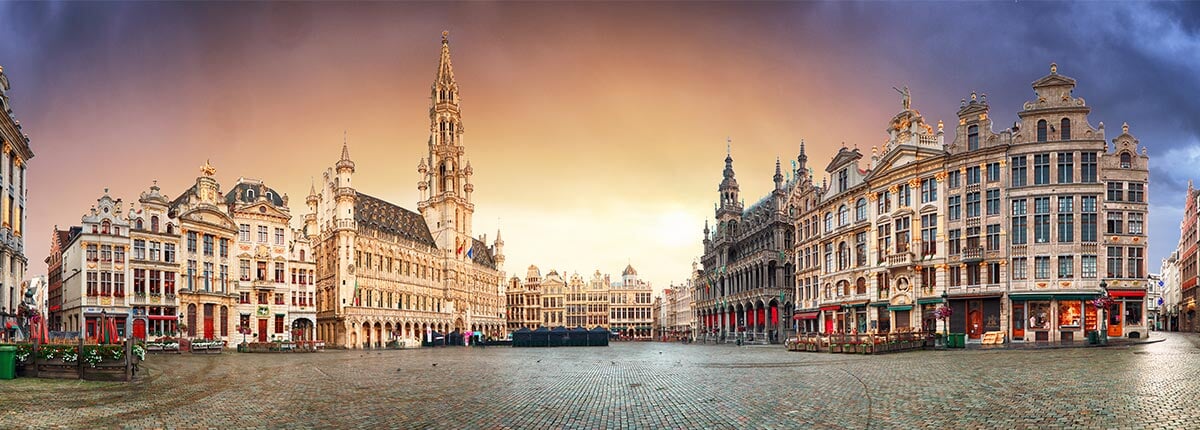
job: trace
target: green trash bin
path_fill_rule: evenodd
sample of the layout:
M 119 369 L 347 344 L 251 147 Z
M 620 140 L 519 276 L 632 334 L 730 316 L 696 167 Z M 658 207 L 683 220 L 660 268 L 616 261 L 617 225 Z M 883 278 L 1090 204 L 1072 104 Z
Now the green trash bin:
M 15 378 L 15 374 L 16 346 L 6 345 L 0 347 L 0 380 L 10 380 Z
M 965 333 L 950 333 L 950 348 L 965 348 Z
M 1088 343 L 1091 345 L 1095 345 L 1099 344 L 1099 335 L 1098 331 L 1092 330 L 1094 331 L 1088 331 L 1087 335 Z

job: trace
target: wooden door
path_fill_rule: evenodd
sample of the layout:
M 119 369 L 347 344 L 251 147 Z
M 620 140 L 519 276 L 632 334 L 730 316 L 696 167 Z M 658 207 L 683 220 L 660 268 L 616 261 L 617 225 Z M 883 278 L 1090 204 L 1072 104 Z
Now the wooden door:
M 1014 303 L 1012 311 L 1012 339 L 1017 340 L 1023 340 L 1025 335 L 1025 310 L 1023 302 L 1017 302 L 1018 304 Z
M 830 334 L 834 332 L 834 321 L 832 317 L 827 315 L 825 321 L 825 332 L 826 334 Z
M 968 324 L 967 329 L 969 338 L 973 339 L 977 339 L 981 338 L 983 327 L 982 311 L 977 309 L 968 312 L 968 316 L 967 320 Z
M 258 319 L 258 342 L 267 342 L 268 323 L 268 319 Z
M 1123 331 L 1121 313 L 1122 304 L 1118 302 L 1113 304 L 1106 312 L 1106 316 L 1108 325 L 1107 329 L 1109 337 L 1119 337 L 1123 336 Z
M 204 317 L 204 338 L 210 340 L 214 338 L 214 316 L 210 313 L 206 313 Z
M 138 339 L 146 339 L 146 321 L 140 318 L 134 320 L 133 327 L 133 336 Z

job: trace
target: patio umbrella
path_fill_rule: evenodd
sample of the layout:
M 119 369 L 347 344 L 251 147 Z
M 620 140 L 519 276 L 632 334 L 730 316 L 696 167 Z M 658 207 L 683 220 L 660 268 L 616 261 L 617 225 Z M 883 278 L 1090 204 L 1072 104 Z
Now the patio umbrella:
M 105 329 L 106 331 L 105 318 L 103 314 L 97 321 L 96 326 L 96 330 L 95 341 L 99 344 L 103 344 L 105 338 L 104 333 Z

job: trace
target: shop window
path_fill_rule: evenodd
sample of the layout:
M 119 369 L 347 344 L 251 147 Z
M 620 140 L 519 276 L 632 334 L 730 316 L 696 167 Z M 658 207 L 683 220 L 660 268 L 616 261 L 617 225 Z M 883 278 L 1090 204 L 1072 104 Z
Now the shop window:
M 1032 330 L 1050 330 L 1051 312 L 1050 302 L 1042 301 L 1035 301 L 1033 302 L 1028 302 L 1028 328 Z
M 1078 328 L 1080 325 L 1082 317 L 1081 306 L 1081 301 L 1060 301 L 1058 308 L 1058 318 L 1060 327 L 1069 328 Z
M 1125 304 L 1125 326 L 1138 326 L 1142 325 L 1142 303 L 1139 301 L 1127 301 Z

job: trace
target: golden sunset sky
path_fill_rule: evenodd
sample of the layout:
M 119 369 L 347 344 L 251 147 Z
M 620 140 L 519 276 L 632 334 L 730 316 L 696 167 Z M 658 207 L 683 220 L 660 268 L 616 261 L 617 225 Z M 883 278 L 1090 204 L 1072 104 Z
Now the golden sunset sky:
M 359 190 L 416 210 L 419 159 L 427 154 L 429 96 L 443 30 L 449 30 L 455 73 L 461 89 L 466 152 L 474 169 L 475 234 L 503 232 L 508 274 L 523 276 L 527 266 L 588 274 L 597 269 L 617 276 L 628 262 L 658 289 L 685 279 L 700 253 L 703 225 L 713 214 L 728 136 L 742 196 L 749 206 L 770 190 L 777 156 L 788 171 L 803 138 L 817 177 L 843 142 L 867 152 L 884 142 L 886 122 L 902 107 L 893 86 L 910 86 L 914 105 L 930 122 L 951 121 L 959 100 L 974 90 L 988 93 L 998 126 L 1012 121 L 1021 103 L 1033 95 L 1028 83 L 1046 74 L 1051 61 L 1080 82 L 1078 90 L 1095 108 L 1091 122 L 1119 123 L 1133 113 L 1118 108 L 1093 61 L 1054 46 L 1028 51 L 1016 45 L 1038 35 L 990 36 L 998 45 L 985 51 L 961 40 L 962 26 L 950 26 L 922 11 L 938 4 L 726 3 L 460 3 L 298 3 L 208 4 L 79 3 L 75 4 L 8 4 L 0 12 L 12 25 L 0 36 L 0 62 L 12 83 L 11 102 L 32 142 L 27 250 L 31 274 L 42 274 L 52 228 L 74 226 L 105 189 L 130 203 L 155 180 L 171 199 L 190 186 L 208 158 L 225 192 L 242 176 L 257 178 L 289 196 L 293 217 L 302 218 L 309 183 L 337 160 L 345 131 L 357 171 L 354 181 Z M 986 35 L 1032 11 L 1017 5 L 989 5 L 997 18 L 978 27 Z M 1167 228 L 1152 240 L 1173 241 Z M 941 5 L 967 14 L 970 7 Z

